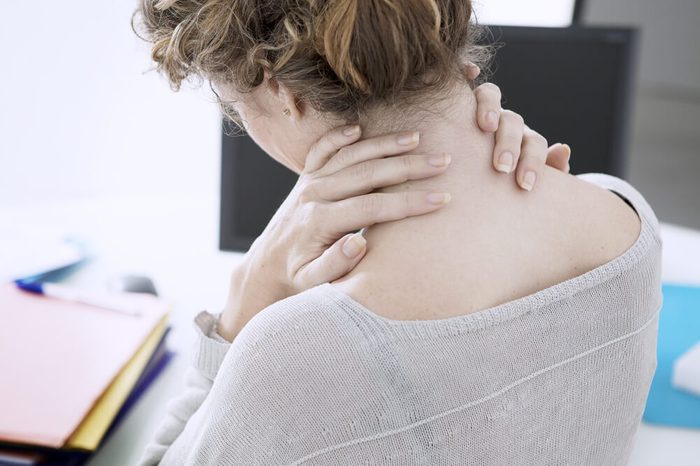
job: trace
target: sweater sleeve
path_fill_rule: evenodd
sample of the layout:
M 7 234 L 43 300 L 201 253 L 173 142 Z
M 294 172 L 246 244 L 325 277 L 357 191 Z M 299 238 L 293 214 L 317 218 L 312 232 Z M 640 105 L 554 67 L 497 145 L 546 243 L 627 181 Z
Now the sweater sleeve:
M 159 463 L 170 446 L 183 430 L 188 420 L 199 407 L 207 396 L 211 388 L 213 381 L 231 344 L 216 332 L 216 325 L 219 315 L 214 315 L 202 310 L 194 319 L 194 327 L 197 335 L 192 361 L 185 375 L 185 389 L 183 393 L 169 403 L 166 416 L 156 431 L 152 439 L 146 447 L 138 465 L 151 465 Z

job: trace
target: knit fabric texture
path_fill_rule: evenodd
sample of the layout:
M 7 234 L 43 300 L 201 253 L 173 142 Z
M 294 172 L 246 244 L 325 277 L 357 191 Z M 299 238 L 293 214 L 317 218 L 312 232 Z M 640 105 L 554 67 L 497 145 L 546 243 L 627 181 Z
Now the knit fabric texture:
M 196 317 L 197 345 L 184 392 L 169 405 L 169 413 L 140 459 L 141 465 L 295 465 L 348 464 L 445 465 L 622 465 L 627 463 L 656 366 L 657 324 L 661 303 L 661 242 L 658 220 L 644 197 L 624 179 L 595 172 L 576 176 L 614 192 L 630 203 L 642 220 L 640 236 L 626 252 L 595 269 L 522 298 L 470 314 L 437 320 L 393 320 L 377 315 L 327 282 L 275 303 L 257 314 L 229 345 L 213 331 L 218 317 L 203 311 Z

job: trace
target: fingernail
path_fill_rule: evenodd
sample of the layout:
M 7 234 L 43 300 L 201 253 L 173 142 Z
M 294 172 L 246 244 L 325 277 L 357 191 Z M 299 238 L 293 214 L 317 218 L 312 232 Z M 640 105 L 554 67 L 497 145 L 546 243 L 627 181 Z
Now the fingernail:
M 503 152 L 499 157 L 499 162 L 497 166 L 497 170 L 505 173 L 509 173 L 511 172 L 514 159 L 514 155 L 510 152 Z
M 432 192 L 426 195 L 428 201 L 432 204 L 439 205 L 448 203 L 451 199 L 451 194 L 444 192 Z
M 524 177 L 522 187 L 528 191 L 531 191 L 535 183 L 536 179 L 536 173 L 532 171 L 527 171 Z
M 486 118 L 487 122 L 493 126 L 497 125 L 498 120 L 498 116 L 496 112 L 490 111 L 486 114 Z
M 563 144 L 564 149 L 565 148 L 567 155 L 567 159 L 569 159 L 571 155 L 571 151 L 572 153 L 570 146 L 567 144 Z
M 358 125 L 354 125 L 352 126 L 347 128 L 343 130 L 343 133 L 344 135 L 349 137 L 355 135 L 359 129 L 359 127 Z
M 344 254 L 349 258 L 353 258 L 360 254 L 366 245 L 366 241 L 361 233 L 357 233 L 352 236 L 346 240 L 342 248 Z
M 419 141 L 419 134 L 416 130 L 416 132 L 403 133 L 397 137 L 397 143 L 400 145 L 410 145 Z
M 442 155 L 436 155 L 429 157 L 428 162 L 431 166 L 437 167 L 441 167 L 446 166 L 451 162 L 451 156 L 446 154 Z

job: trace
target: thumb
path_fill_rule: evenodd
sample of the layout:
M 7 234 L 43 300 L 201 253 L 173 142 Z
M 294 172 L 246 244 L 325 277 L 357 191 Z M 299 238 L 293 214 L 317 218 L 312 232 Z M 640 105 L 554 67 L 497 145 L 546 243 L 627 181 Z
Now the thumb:
M 556 143 L 548 148 L 546 164 L 561 171 L 568 172 L 569 170 L 569 160 L 571 153 L 570 147 L 566 144 Z
M 303 288 L 307 289 L 317 285 L 337 279 L 345 275 L 355 268 L 364 256 L 366 252 L 366 241 L 362 235 L 362 231 L 357 233 L 346 235 L 338 240 L 326 250 L 323 254 L 300 270 L 300 275 L 296 282 L 302 284 Z

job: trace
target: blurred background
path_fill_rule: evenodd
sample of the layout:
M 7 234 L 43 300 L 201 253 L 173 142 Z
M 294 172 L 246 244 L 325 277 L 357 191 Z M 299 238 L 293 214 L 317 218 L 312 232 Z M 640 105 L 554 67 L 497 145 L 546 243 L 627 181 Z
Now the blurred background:
M 184 354 L 192 341 L 191 318 L 200 309 L 218 310 L 225 301 L 230 270 L 241 254 L 222 251 L 221 210 L 222 148 L 221 117 L 208 86 L 186 86 L 176 94 L 152 68 L 148 45 L 136 37 L 129 25 L 135 2 L 110 0 L 95 2 L 77 0 L 70 2 L 5 2 L 0 8 L 4 20 L 0 40 L 4 45 L 0 82 L 0 264 L 19 259 L 14 253 L 17 238 L 41 242 L 51 237 L 76 236 L 93 257 L 89 265 L 66 280 L 83 286 L 104 287 L 107 280 L 134 273 L 152 277 L 162 295 L 175 302 L 169 345 Z M 645 195 L 661 221 L 684 233 L 700 229 L 700 19 L 699 0 L 590 0 L 576 3 L 572 0 L 480 0 L 475 7 L 480 22 L 489 25 L 567 27 L 575 16 L 580 25 L 633 28 L 638 33 L 625 117 L 628 124 L 624 177 Z M 118 430 L 113 439 L 103 445 L 93 464 L 131 464 L 162 416 L 166 402 L 179 388 L 187 361 L 177 357 L 141 402 L 148 407 L 125 420 L 131 428 Z M 691 433 L 645 431 L 645 446 L 639 442 L 632 464 L 653 464 L 654 458 L 669 458 L 682 445 L 700 441 Z M 573 144 L 572 170 L 575 174 L 577 157 L 584 157 Z M 695 464 L 678 455 L 674 464 Z M 700 254 L 700 242 L 695 241 L 690 252 Z M 669 279 L 687 280 L 686 274 L 668 275 Z M 591 70 L 587 79 L 596 80 L 596 70 Z M 242 204 L 246 195 L 239 193 L 236 202 Z M 248 204 L 248 211 L 263 208 Z
M 206 87 L 174 93 L 151 68 L 147 45 L 136 38 L 128 26 L 133 7 L 132 2 L 103 1 L 98 3 L 76 0 L 69 8 L 57 2 L 42 2 L 32 7 L 19 1 L 2 6 L 3 16 L 9 20 L 0 32 L 0 37 L 6 45 L 2 77 L 0 127 L 0 205 L 20 204 L 40 200 L 102 195 L 159 196 L 207 196 L 217 203 L 219 176 L 219 116 Z M 633 25 L 641 30 L 637 72 L 636 102 L 632 119 L 629 180 L 644 193 L 665 221 L 700 228 L 700 213 L 695 201 L 700 198 L 700 159 L 698 155 L 700 102 L 700 28 L 695 27 L 700 16 L 700 4 L 695 0 L 671 0 L 663 3 L 651 0 L 589 0 L 582 6 L 582 23 L 594 25 Z M 518 8 L 498 8 L 499 2 L 480 1 L 477 7 L 485 10 L 481 22 L 491 19 L 489 12 L 510 12 L 505 19 L 517 24 Z M 537 5 L 529 2 L 519 8 L 536 24 L 558 14 L 538 15 Z M 574 146 L 573 161 L 578 157 Z
M 9 20 L 0 32 L 5 48 L 2 76 L 0 122 L 0 205 L 14 205 L 40 200 L 110 195 L 179 197 L 206 196 L 217 203 L 220 164 L 219 117 L 207 88 L 173 93 L 156 73 L 147 71 L 151 68 L 147 45 L 134 36 L 129 25 L 134 2 L 105 1 L 97 3 L 78 0 L 67 5 L 48 1 L 30 6 L 20 1 L 3 4 L 3 17 Z M 695 27 L 700 17 L 700 3 L 695 0 L 671 0 L 664 2 L 649 0 L 589 0 L 582 5 L 581 20 L 586 25 L 633 25 L 641 30 L 637 72 L 636 102 L 632 119 L 629 180 L 644 193 L 665 221 L 700 228 L 700 213 L 695 201 L 700 198 L 700 159 L 698 155 L 700 102 L 700 28 Z M 504 12 L 510 13 L 500 22 L 545 24 L 562 16 L 556 11 L 541 14 L 536 2 L 514 2 L 521 7 L 498 8 L 504 2 L 481 0 L 476 8 L 483 23 Z M 569 1 L 544 1 L 545 8 L 567 10 Z M 577 158 L 575 146 L 572 161 Z

